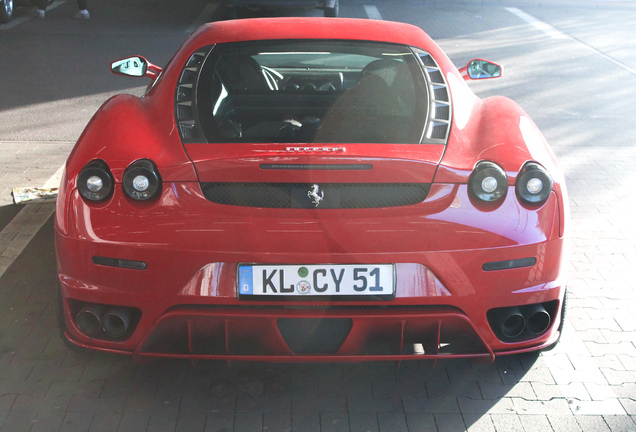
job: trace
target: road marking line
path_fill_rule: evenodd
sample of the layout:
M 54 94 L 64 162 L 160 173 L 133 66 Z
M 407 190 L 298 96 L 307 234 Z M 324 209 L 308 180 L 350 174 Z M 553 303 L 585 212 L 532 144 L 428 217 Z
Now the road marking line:
M 54 212 L 55 208 L 55 203 L 41 203 L 37 204 L 28 204 L 7 224 L 0 234 L 0 278 L 5 272 L 23 251 L 29 243 Z
M 189 35 L 202 25 L 206 24 L 209 18 L 214 15 L 219 6 L 219 3 L 208 3 L 204 8 L 199 15 L 195 20 L 188 28 L 185 32 L 186 35 Z
M 14 19 L 8 23 L 0 25 L 0 30 L 7 30 L 17 26 L 33 18 L 32 16 L 25 16 L 18 18 Z
M 58 169 L 55 174 L 48 179 L 42 187 L 44 189 L 59 188 L 63 172 L 66 164 L 64 162 Z
M 27 15 L 13 20 L 8 23 L 0 25 L 0 30 L 7 30 L 15 27 L 21 24 L 34 18 L 35 16 L 32 15 L 30 16 Z M 66 2 L 65 0 L 56 1 L 47 7 L 47 11 L 54 9 L 60 6 Z
M 26 204 L 20 211 L 4 228 L 0 233 L 0 279 L 29 243 L 55 211 L 55 202 L 51 203 L 38 203 Z M 65 165 L 62 165 L 53 176 L 50 177 L 44 185 L 46 187 L 58 187 Z
M 376 6 L 372 5 L 364 5 L 365 12 L 367 15 L 369 19 L 379 20 L 383 20 L 383 18 Z
M 525 21 L 554 39 L 569 39 L 576 42 L 592 51 L 632 74 L 636 76 L 636 69 L 632 68 L 625 64 L 613 58 L 593 47 L 559 30 L 551 25 L 532 16 L 514 7 L 506 7 L 505 9 Z
M 56 0 L 58 1 L 54 1 L 51 5 L 47 7 L 47 11 L 57 8 L 57 7 L 62 5 L 62 4 L 66 3 L 66 0 Z
M 534 17 L 524 12 L 517 8 L 513 7 L 506 7 L 505 9 L 533 26 L 539 30 L 545 33 L 549 36 L 556 39 L 564 39 L 569 37 L 564 33 L 549 24 Z

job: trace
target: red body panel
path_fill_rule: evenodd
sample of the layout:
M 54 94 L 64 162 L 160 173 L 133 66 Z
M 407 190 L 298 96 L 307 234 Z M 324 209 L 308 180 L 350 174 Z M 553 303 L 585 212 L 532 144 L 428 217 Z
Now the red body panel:
M 344 361 L 451 357 L 456 356 L 492 358 L 496 355 L 539 349 L 556 342 L 566 281 L 568 204 L 564 183 L 552 152 L 535 125 L 517 105 L 504 98 L 477 99 L 448 59 L 428 36 L 418 28 L 402 24 L 362 20 L 298 19 L 229 20 L 204 26 L 183 45 L 145 97 L 117 96 L 105 103 L 86 128 L 68 160 L 57 206 L 56 246 L 67 339 L 84 347 L 136 355 L 138 359 L 161 356 L 286 361 Z M 213 43 L 265 39 L 316 39 L 369 40 L 410 45 L 430 52 L 445 75 L 453 100 L 453 123 L 446 145 L 335 144 L 302 146 L 282 144 L 181 144 L 174 116 L 175 87 L 184 64 L 195 50 Z M 205 198 L 199 182 L 279 182 L 281 172 L 259 169 L 262 164 L 343 164 L 372 164 L 370 171 L 331 170 L 286 172 L 286 183 L 430 183 L 427 199 L 420 203 L 392 208 L 344 209 L 273 209 L 216 204 Z M 237 264 L 395 264 L 395 299 L 386 301 L 354 300 L 241 300 L 237 294 Z M 553 302 L 557 305 L 552 315 L 554 323 L 542 334 L 511 343 L 495 335 L 486 314 L 490 309 Z M 139 310 L 134 329 L 124 341 L 91 337 L 78 330 L 74 314 L 82 303 L 124 306 Z M 294 350 L 285 334 L 285 319 L 303 319 L 308 326 L 320 319 L 350 327 L 340 346 L 327 354 Z M 468 191 L 468 179 L 479 160 L 496 161 L 508 175 L 508 191 L 502 202 L 492 205 L 476 202 Z M 149 202 L 136 202 L 124 194 L 121 184 L 125 168 L 142 157 L 154 161 L 163 181 L 160 197 Z M 537 207 L 521 204 L 515 193 L 516 176 L 527 161 L 536 161 L 550 172 L 555 183 L 547 202 Z M 107 162 L 115 182 L 114 194 L 104 202 L 88 203 L 77 191 L 77 175 L 93 158 Z M 146 263 L 144 270 L 94 264 L 95 256 Z M 486 272 L 483 264 L 535 258 L 534 265 Z M 405 353 L 404 345 L 423 345 L 424 353 Z

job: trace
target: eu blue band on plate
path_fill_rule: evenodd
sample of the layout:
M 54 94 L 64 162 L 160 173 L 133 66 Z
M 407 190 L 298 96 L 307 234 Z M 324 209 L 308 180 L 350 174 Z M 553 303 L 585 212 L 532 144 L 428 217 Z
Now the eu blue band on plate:
M 252 267 L 250 266 L 240 266 L 239 269 L 239 284 L 240 294 L 247 295 L 253 295 L 253 288 Z

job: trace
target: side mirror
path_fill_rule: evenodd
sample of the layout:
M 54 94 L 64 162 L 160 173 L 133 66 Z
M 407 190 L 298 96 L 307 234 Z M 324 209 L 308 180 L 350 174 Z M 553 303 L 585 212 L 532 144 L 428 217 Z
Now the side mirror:
M 471 80 L 498 78 L 502 76 L 503 68 L 498 64 L 482 59 L 473 59 L 464 67 L 459 70 L 465 80 L 473 79 Z
M 111 72 L 115 74 L 137 77 L 141 77 L 146 76 L 154 80 L 158 77 L 162 70 L 161 68 L 147 61 L 144 57 L 137 56 L 127 58 L 118 60 L 111 63 Z
M 111 71 L 116 74 L 139 77 L 143 77 L 145 75 L 148 68 L 148 63 L 146 59 L 137 55 L 136 57 L 132 57 L 115 61 L 111 65 Z

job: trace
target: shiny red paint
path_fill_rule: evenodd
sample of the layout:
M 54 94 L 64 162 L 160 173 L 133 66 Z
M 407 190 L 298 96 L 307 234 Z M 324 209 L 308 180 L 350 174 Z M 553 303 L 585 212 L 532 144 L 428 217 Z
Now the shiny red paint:
M 56 249 L 66 339 L 85 348 L 132 355 L 138 360 L 166 357 L 275 361 L 349 361 L 419 359 L 457 357 L 486 358 L 541 349 L 557 342 L 566 282 L 569 213 L 564 180 L 548 144 L 524 111 L 511 101 L 500 97 L 479 100 L 469 89 L 454 65 L 420 28 L 398 23 L 340 19 L 291 18 L 225 21 L 206 25 L 190 37 L 172 59 L 144 98 L 121 94 L 108 100 L 93 117 L 68 159 L 57 203 L 56 222 Z M 429 51 L 444 72 L 453 100 L 453 123 L 447 145 L 335 144 L 320 145 L 274 144 L 182 144 L 176 129 L 174 109 L 175 86 L 186 61 L 196 49 L 215 43 L 264 39 L 323 39 L 395 42 Z M 318 263 L 396 263 L 396 298 L 391 301 L 340 301 L 334 300 L 248 301 L 237 298 L 237 265 L 241 263 L 303 264 Z M 199 182 L 432 183 L 426 201 L 405 207 L 325 210 L 251 208 L 210 203 L 203 195 Z M 286 343 L 277 324 L 280 318 L 317 319 L 351 319 L 352 327 L 342 345 L 334 353 L 297 353 Z M 545 333 L 513 343 L 497 337 L 487 319 L 489 309 L 557 301 L 552 323 Z M 121 341 L 86 336 L 76 327 L 75 316 L 80 302 L 132 307 L 141 312 L 133 332 Z M 160 197 L 149 202 L 135 202 L 123 193 L 121 182 L 126 167 L 142 157 L 154 161 L 163 180 Z M 476 164 L 485 159 L 499 164 L 507 174 L 508 190 L 505 199 L 495 205 L 477 202 L 468 192 L 467 182 Z M 515 179 L 527 161 L 537 161 L 553 176 L 554 186 L 547 202 L 537 208 L 521 203 L 515 193 Z M 113 194 L 106 202 L 88 203 L 77 191 L 77 175 L 93 158 L 107 162 L 116 184 Z M 260 170 L 262 163 L 372 163 L 373 171 L 294 171 L 286 173 Z M 485 263 L 536 257 L 534 266 L 498 271 L 483 271 Z M 145 262 L 148 269 L 138 270 L 93 264 L 94 256 Z M 424 345 L 425 354 L 407 353 L 402 346 L 414 343 Z M 443 344 L 450 343 L 456 351 L 444 353 Z M 370 347 L 389 345 L 388 352 Z
M 222 148 L 215 146 L 204 146 L 197 144 L 186 144 L 185 149 L 195 165 L 199 180 L 203 182 L 225 181 L 236 182 L 274 182 L 280 180 L 280 172 L 259 169 L 261 164 L 323 163 L 327 160 L 332 164 L 342 164 L 351 163 L 352 158 L 361 162 L 374 164 L 374 169 L 367 171 L 329 171 L 313 172 L 311 176 L 312 182 L 330 182 L 345 183 L 368 182 L 416 182 L 431 183 L 445 149 L 443 145 L 397 145 L 376 144 L 372 146 L 364 144 L 333 145 L 334 148 L 346 148 L 345 152 L 322 151 L 318 150 L 298 152 L 292 151 L 296 144 L 236 144 Z M 286 182 L 307 182 L 307 174 L 300 171 L 289 171 L 286 175 Z

